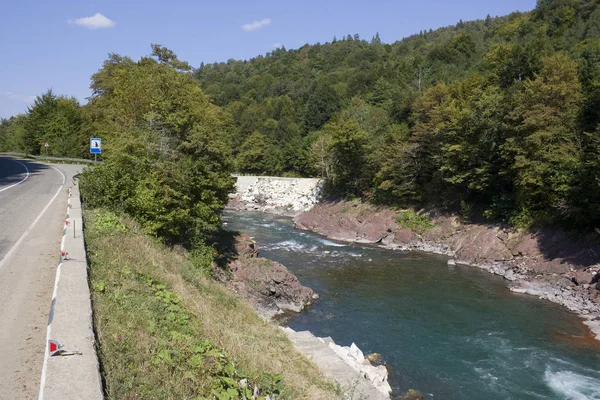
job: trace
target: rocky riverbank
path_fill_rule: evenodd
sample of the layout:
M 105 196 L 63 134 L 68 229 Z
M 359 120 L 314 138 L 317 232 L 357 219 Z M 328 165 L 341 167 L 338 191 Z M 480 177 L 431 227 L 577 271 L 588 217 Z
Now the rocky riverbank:
M 312 289 L 302 285 L 294 274 L 288 271 L 284 265 L 268 259 L 259 257 L 259 251 L 257 243 L 245 234 L 233 234 L 229 239 L 231 243 L 225 270 L 215 267 L 215 275 L 224 285 L 250 302 L 264 319 L 268 320 L 288 312 L 299 313 L 320 297 Z M 296 332 L 289 328 L 282 328 L 297 349 L 315 362 L 326 376 L 335 379 L 346 393 L 354 393 L 362 398 L 377 399 L 389 399 L 392 390 L 388 382 L 388 373 L 386 367 L 372 365 L 370 361 L 354 343 L 349 347 L 337 346 L 331 338 L 317 338 L 309 332 Z
M 233 244 L 225 270 L 215 269 L 215 276 L 231 290 L 248 300 L 262 317 L 269 319 L 287 312 L 299 313 L 319 297 L 312 289 L 302 285 L 294 274 L 287 270 L 285 266 L 274 261 L 259 257 L 258 245 L 251 238 L 244 234 L 237 234 L 232 237 Z
M 584 318 L 585 322 L 600 341 L 600 245 L 595 237 L 577 237 L 562 231 L 549 231 L 534 233 L 516 231 L 507 227 L 463 223 L 458 217 L 436 214 L 432 214 L 425 218 L 385 208 L 379 208 L 356 201 L 341 201 L 320 204 L 294 218 L 295 228 L 311 231 L 331 239 L 349 242 L 372 244 L 387 248 L 406 251 L 413 250 L 444 254 L 453 258 L 450 263 L 456 262 L 481 268 L 508 279 L 510 289 L 516 292 L 531 294 L 561 304 Z M 413 220 L 405 215 L 418 217 Z

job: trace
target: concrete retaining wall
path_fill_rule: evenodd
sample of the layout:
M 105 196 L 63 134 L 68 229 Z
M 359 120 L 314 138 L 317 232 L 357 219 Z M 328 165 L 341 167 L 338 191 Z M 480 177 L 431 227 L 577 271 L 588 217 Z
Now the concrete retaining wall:
M 310 210 L 320 199 L 322 183 L 320 179 L 312 178 L 292 178 L 257 176 L 237 176 L 233 175 L 237 178 L 236 189 L 237 193 L 233 197 L 243 204 L 241 208 L 266 212 L 274 212 L 280 214 L 288 214 L 292 215 Z
M 82 212 L 78 186 L 74 184 L 70 187 L 67 211 L 61 244 L 61 253 L 55 283 L 47 330 L 47 340 L 52 339 L 62 344 L 65 353 L 74 352 L 81 354 L 50 356 L 48 347 L 46 347 L 40 387 L 39 399 L 57 400 L 70 399 L 103 400 L 103 393 L 98 360 L 95 349 L 95 338 L 93 330 L 91 299 L 88 283 L 87 264 L 83 233 Z

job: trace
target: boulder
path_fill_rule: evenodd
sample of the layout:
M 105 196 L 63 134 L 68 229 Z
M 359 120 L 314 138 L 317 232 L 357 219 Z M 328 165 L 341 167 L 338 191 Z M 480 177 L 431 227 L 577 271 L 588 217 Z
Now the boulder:
M 514 250 L 514 254 L 529 258 L 540 257 L 541 253 L 539 247 L 537 238 L 532 234 L 528 233 L 523 235 L 518 242 Z
M 315 205 L 309 212 L 302 213 L 294 219 L 295 228 L 312 231 L 327 237 L 344 241 L 364 243 L 379 243 L 397 229 L 393 211 L 386 209 L 378 209 L 370 205 L 361 203 L 357 201 L 342 201 Z
M 494 229 L 478 225 L 472 225 L 463 232 L 454 236 L 451 241 L 451 247 L 459 260 L 469 263 L 494 262 L 497 261 L 507 261 L 513 258 L 512 252 L 507 248 L 503 241 L 498 238 L 497 233 Z
M 573 284 L 578 285 L 591 284 L 593 280 L 594 275 L 591 272 L 583 270 L 576 270 L 578 271 L 571 272 L 566 274 L 566 277 L 570 279 Z
M 406 245 L 411 244 L 413 240 L 415 235 L 414 234 L 410 229 L 400 228 L 394 234 L 393 244 Z
M 300 312 L 314 301 L 318 296 L 313 290 L 301 284 L 295 275 L 288 271 L 286 267 L 279 263 L 263 258 L 253 258 L 243 257 L 230 263 L 231 277 L 229 283 L 238 293 L 255 305 L 262 314 L 268 317 L 272 317 L 285 311 Z
M 259 252 L 259 248 L 257 243 L 250 237 L 246 234 L 241 233 L 235 237 L 235 252 L 238 258 L 243 257 L 247 257 L 251 258 L 258 257 Z
M 238 194 L 234 194 L 229 196 L 229 201 L 225 208 L 227 209 L 239 211 L 243 210 L 246 208 L 245 204 L 242 200 L 240 195 Z
M 376 365 L 381 365 L 383 361 L 382 356 L 380 353 L 372 353 L 365 356 L 365 359 L 369 361 L 372 364 L 378 366 Z

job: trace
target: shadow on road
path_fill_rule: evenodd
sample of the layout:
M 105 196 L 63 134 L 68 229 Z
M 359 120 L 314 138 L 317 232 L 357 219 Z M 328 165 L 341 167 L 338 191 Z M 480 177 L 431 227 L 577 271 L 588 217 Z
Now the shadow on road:
M 27 170 L 31 176 L 40 173 L 40 171 L 48 169 L 49 166 L 29 160 L 12 158 L 10 157 L 4 157 L 0 156 L 0 190 L 4 187 L 10 186 L 19 182 L 26 177 Z M 23 166 L 25 165 L 27 169 Z

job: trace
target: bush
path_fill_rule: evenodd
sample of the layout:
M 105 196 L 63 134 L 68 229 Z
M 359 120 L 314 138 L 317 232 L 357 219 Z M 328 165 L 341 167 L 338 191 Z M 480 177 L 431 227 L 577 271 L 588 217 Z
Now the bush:
M 406 210 L 396 217 L 397 222 L 401 227 L 421 234 L 434 226 L 427 215 L 421 215 L 417 214 L 414 210 Z

